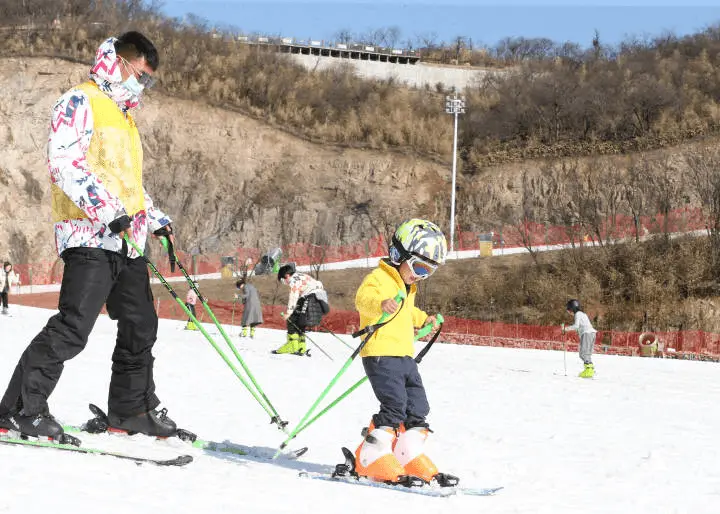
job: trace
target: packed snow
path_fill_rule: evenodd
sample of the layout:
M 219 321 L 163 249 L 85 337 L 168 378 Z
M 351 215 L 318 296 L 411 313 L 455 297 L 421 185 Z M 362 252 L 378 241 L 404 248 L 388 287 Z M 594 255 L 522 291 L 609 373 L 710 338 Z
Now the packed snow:
M 436 343 L 420 366 L 432 409 L 429 420 L 434 431 L 427 451 L 442 471 L 458 475 L 463 486 L 505 487 L 493 497 L 430 498 L 398 492 L 299 478 L 300 470 L 330 472 L 342 459 L 340 447 L 356 448 L 361 432 L 378 405 L 367 383 L 292 441 L 291 447 L 309 446 L 310 450 L 297 461 L 208 453 L 177 441 L 155 442 L 141 436 L 83 436 L 84 445 L 161 458 L 191 453 L 195 462 L 181 468 L 163 468 L 96 456 L 0 445 L 0 512 L 206 513 L 235 512 L 260 513 L 386 512 L 459 513 L 716 513 L 720 496 L 720 457 L 716 438 L 720 430 L 718 368 L 712 363 L 595 355 L 597 374 L 593 381 L 576 378 L 582 366 L 576 354 L 568 354 L 566 376 L 561 352 L 459 346 Z M 285 438 L 200 333 L 184 331 L 182 322 L 161 319 L 154 372 L 160 398 L 175 422 L 208 440 L 233 442 L 271 455 Z M 329 334 L 308 334 L 334 358 L 333 362 L 316 349 L 311 358 L 270 354 L 285 339 L 285 332 L 258 328 L 255 339 L 238 338 L 238 327 L 226 327 L 244 360 L 281 416 L 294 427 L 349 356 L 351 350 Z M 103 315 L 98 321 L 85 351 L 68 363 L 50 402 L 51 412 L 64 423 L 79 424 L 89 418 L 88 402 L 105 408 L 116 324 Z M 3 390 L 21 353 L 53 311 L 11 305 L 12 317 L 0 316 L 0 385 Z M 363 375 L 361 362 L 355 362 L 327 399 L 332 400 Z M 205 324 L 219 345 L 226 347 L 215 326 Z M 341 336 L 348 344 L 358 344 L 348 336 Z

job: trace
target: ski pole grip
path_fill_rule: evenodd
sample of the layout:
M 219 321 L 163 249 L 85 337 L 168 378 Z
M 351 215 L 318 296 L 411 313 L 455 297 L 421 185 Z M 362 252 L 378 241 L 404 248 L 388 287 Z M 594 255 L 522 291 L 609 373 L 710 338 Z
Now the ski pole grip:
M 431 324 L 427 324 L 419 329 L 417 334 L 414 340 L 417 340 L 428 335 L 433 329 L 435 325 Z M 439 312 L 436 316 L 436 320 L 439 325 L 442 325 L 444 322 L 444 318 Z

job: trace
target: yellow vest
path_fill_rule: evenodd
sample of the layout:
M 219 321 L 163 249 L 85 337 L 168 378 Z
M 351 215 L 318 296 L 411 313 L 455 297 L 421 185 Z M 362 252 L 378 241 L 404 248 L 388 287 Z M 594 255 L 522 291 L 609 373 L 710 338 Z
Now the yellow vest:
M 138 130 L 131 116 L 122 112 L 116 103 L 98 88 L 94 82 L 88 81 L 75 88 L 84 93 L 89 100 L 94 123 L 93 132 L 86 156 L 88 169 L 101 180 L 104 187 L 112 194 L 120 199 L 129 216 L 145 209 L 142 179 L 142 166 L 143 152 Z M 69 219 L 87 218 L 86 214 L 68 197 L 60 187 L 51 184 L 53 220 L 56 222 Z M 88 192 L 91 207 L 93 204 L 92 192 Z
M 393 316 L 391 321 L 377 330 L 360 352 L 361 357 L 378 356 L 414 356 L 414 328 L 422 326 L 428 316 L 425 312 L 415 307 L 416 285 L 412 285 L 402 306 Z M 355 304 L 360 316 L 360 324 L 361 328 L 377 323 L 382 314 L 380 303 L 389 298 L 394 298 L 400 290 L 405 290 L 405 285 L 398 271 L 381 260 L 378 267 L 366 276 L 356 294 Z

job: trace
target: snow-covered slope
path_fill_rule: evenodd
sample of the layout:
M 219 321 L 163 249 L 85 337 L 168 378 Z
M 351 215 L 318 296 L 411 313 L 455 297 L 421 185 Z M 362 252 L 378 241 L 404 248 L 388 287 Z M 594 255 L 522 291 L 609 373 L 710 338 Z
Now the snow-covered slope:
M 121 437 L 100 436 L 93 442 L 117 450 L 160 457 L 191 453 L 196 460 L 184 468 L 157 468 L 107 458 L 0 445 L 0 512 L 197 513 L 244 512 L 249 513 L 400 512 L 567 513 L 717 513 L 720 475 L 717 435 L 720 430 L 718 366 L 710 363 L 596 356 L 597 379 L 579 380 L 580 362 L 574 353 L 567 356 L 568 376 L 564 376 L 562 352 L 436 345 L 420 365 L 432 408 L 430 420 L 434 432 L 429 453 L 442 470 L 459 475 L 464 486 L 505 486 L 495 497 L 428 498 L 381 490 L 298 478 L 299 470 L 330 471 L 341 459 L 340 446 L 354 448 L 377 403 L 366 384 L 298 437 L 294 444 L 311 448 L 299 461 L 265 461 L 246 457 L 213 455 L 173 442 L 130 441 Z M 284 438 L 200 333 L 183 331 L 181 322 L 162 320 L 155 352 L 158 393 L 175 421 L 206 439 L 234 442 L 272 452 Z M 285 333 L 259 328 L 255 340 L 238 338 L 237 327 L 229 328 L 249 367 L 280 414 L 294 426 L 349 356 L 349 348 L 326 334 L 309 335 L 335 358 L 333 362 L 316 350 L 312 358 L 270 355 L 269 351 L 282 343 Z M 66 364 L 64 375 L 50 401 L 51 410 L 62 422 L 78 424 L 89 418 L 88 402 L 105 407 L 115 323 L 101 316 L 84 353 Z M 3 391 L 20 354 L 53 312 L 12 305 L 13 317 L 0 317 L 0 387 Z M 356 361 L 335 391 L 335 397 L 362 375 L 362 366 Z

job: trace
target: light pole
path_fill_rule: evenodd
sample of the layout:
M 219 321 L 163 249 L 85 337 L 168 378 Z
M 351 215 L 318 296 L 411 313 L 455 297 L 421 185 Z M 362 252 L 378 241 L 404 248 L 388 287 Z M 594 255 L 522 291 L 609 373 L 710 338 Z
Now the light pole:
M 458 115 L 465 112 L 465 99 L 454 94 L 454 97 L 446 96 L 445 112 L 454 115 L 454 127 L 453 150 L 452 175 L 451 205 L 450 226 L 450 252 L 454 251 L 455 208 L 456 171 L 457 155 Z

